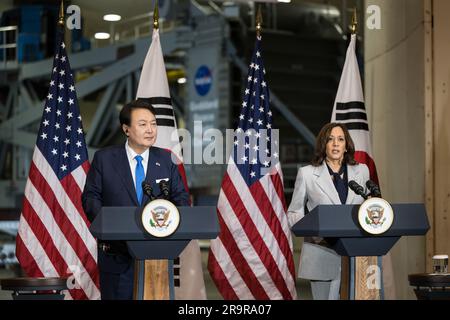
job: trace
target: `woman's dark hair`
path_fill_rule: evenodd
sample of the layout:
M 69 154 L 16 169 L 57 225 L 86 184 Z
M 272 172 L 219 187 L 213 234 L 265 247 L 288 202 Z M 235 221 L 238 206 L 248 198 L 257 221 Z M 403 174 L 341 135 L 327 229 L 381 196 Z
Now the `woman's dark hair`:
M 318 135 L 316 139 L 316 144 L 314 156 L 312 162 L 312 166 L 320 166 L 326 158 L 326 146 L 332 130 L 336 127 L 340 127 L 344 133 L 346 145 L 346 152 L 344 153 L 343 164 L 353 165 L 357 164 L 354 158 L 355 150 L 354 143 L 345 124 L 339 123 L 327 123 L 321 130 Z
M 124 105 L 120 112 L 119 117 L 121 127 L 124 124 L 129 126 L 130 124 L 131 118 L 131 114 L 132 110 L 139 109 L 145 109 L 149 110 L 156 118 L 156 112 L 153 106 L 149 103 L 143 99 L 136 99 Z

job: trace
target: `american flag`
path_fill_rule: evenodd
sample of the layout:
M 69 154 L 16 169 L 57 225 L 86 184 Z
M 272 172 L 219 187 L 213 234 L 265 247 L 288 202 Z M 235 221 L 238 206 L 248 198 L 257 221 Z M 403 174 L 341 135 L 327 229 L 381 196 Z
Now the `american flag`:
M 355 160 L 360 163 L 366 164 L 369 168 L 371 180 L 378 184 L 378 178 L 375 164 L 372 156 L 372 152 L 367 115 L 365 107 L 361 79 L 355 50 L 356 44 L 356 34 L 353 34 L 347 51 L 346 58 L 337 93 L 331 119 L 331 122 L 335 122 L 344 123 L 348 129 L 353 141 L 355 145 Z
M 20 264 L 29 277 L 68 277 L 69 290 L 66 294 L 66 299 L 100 299 L 99 280 L 97 268 L 97 245 L 88 228 L 89 223 L 82 208 L 81 196 L 89 166 L 88 156 L 84 138 L 83 128 L 74 85 L 73 74 L 70 67 L 63 40 L 63 32 L 59 31 L 48 94 L 46 100 L 24 194 L 23 205 L 16 242 L 16 253 Z
M 220 292 L 225 299 L 295 299 L 296 295 L 292 237 L 286 213 L 282 173 L 277 150 L 276 130 L 272 126 L 272 115 L 269 104 L 269 91 L 264 76 L 265 72 L 261 52 L 261 38 L 257 37 L 251 63 L 249 67 L 246 87 L 239 119 L 239 125 L 235 132 L 234 146 L 222 184 L 217 209 L 221 231 L 218 238 L 212 241 L 209 254 L 208 269 Z

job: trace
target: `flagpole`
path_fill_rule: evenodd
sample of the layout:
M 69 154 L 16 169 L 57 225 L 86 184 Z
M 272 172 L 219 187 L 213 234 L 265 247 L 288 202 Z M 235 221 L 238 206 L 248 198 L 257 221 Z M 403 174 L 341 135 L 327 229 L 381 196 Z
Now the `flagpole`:
M 356 34 L 357 32 L 357 27 L 358 23 L 357 18 L 357 13 L 356 8 L 355 6 L 353 13 L 351 27 L 350 25 L 351 32 L 352 34 Z
M 58 23 L 59 26 L 63 28 L 64 26 L 64 2 L 65 1 L 61 0 L 59 16 Z
M 155 30 L 158 30 L 159 28 L 159 15 L 158 4 L 158 0 L 155 0 L 155 4 L 153 18 L 153 26 Z
M 262 25 L 263 19 L 262 21 L 261 5 L 259 5 L 258 8 L 256 19 L 256 34 L 258 38 L 261 37 Z

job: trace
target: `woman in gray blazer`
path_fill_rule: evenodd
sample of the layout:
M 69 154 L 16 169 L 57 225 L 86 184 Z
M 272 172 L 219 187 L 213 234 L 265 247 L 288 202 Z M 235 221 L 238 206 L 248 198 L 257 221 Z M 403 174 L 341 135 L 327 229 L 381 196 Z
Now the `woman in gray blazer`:
M 348 182 L 353 180 L 365 188 L 365 184 L 369 177 L 368 167 L 364 164 L 359 164 L 354 160 L 355 147 L 348 131 L 344 124 L 338 123 L 329 123 L 322 128 L 316 140 L 315 154 L 311 165 L 300 168 L 297 175 L 293 197 L 288 210 L 288 216 L 291 227 L 305 216 L 305 209 L 309 212 L 319 205 L 360 204 L 365 200 L 348 188 Z M 341 257 L 335 251 L 328 247 L 325 241 L 321 238 L 314 237 L 305 239 L 302 247 L 298 272 L 298 278 L 310 279 L 313 298 L 323 300 L 327 299 L 332 300 L 339 299 L 341 271 Z

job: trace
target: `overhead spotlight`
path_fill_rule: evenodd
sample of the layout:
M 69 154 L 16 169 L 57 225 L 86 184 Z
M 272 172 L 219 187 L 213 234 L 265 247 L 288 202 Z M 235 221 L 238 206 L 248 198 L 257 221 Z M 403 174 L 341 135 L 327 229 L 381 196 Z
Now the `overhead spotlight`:
M 110 38 L 110 34 L 105 32 L 97 32 L 96 34 L 95 32 L 94 38 L 97 39 L 101 40 L 108 39 Z
M 184 77 L 180 78 L 177 79 L 178 84 L 185 84 L 187 81 L 188 80 Z
M 119 21 L 121 20 L 121 16 L 116 14 L 108 14 L 103 16 L 103 20 L 108 21 Z
M 278 0 L 278 2 L 285 3 L 289 3 L 292 1 L 290 0 Z

